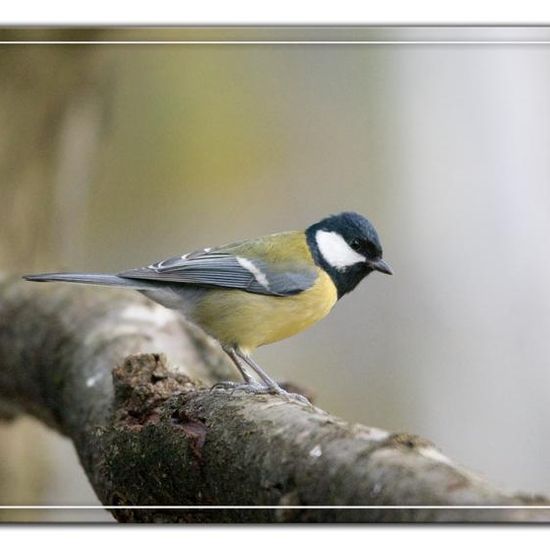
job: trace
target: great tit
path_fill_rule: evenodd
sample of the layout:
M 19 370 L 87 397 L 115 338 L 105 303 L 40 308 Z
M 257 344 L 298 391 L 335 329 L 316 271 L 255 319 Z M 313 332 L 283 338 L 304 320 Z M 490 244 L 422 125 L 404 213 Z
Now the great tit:
M 289 231 L 201 250 L 169 258 L 142 268 L 132 269 L 115 275 L 90 273 L 49 273 L 23 276 L 29 281 L 58 281 L 122 287 L 134 289 L 167 308 L 178 310 L 190 321 L 218 341 L 237 367 L 245 382 L 236 386 L 255 391 L 286 393 L 251 357 L 251 353 L 260 346 L 281 340 L 304 330 L 326 316 L 338 300 L 354 289 L 363 278 L 373 271 L 392 274 L 391 268 L 382 258 L 382 248 L 376 230 L 366 218 L 354 212 L 345 212 L 325 218 L 302 231 Z M 251 368 L 264 384 L 258 384 L 247 371 Z

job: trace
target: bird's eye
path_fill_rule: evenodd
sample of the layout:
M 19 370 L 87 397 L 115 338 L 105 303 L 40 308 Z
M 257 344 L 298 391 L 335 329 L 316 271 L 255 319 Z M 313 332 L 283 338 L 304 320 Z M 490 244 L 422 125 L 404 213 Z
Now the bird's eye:
M 350 243 L 351 248 L 356 251 L 358 251 L 362 248 L 362 244 L 360 240 L 358 239 L 353 239 Z

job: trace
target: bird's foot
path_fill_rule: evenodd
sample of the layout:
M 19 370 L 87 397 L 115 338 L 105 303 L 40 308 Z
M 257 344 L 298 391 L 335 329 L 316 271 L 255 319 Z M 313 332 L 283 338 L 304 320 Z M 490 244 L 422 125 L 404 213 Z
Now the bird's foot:
M 304 396 L 298 393 L 290 392 L 283 388 L 273 380 L 269 379 L 265 380 L 265 384 L 266 392 L 274 395 L 278 395 L 287 399 L 297 401 L 303 404 L 311 405 L 310 401 Z
M 223 381 L 215 384 L 210 388 L 210 391 L 214 391 L 219 389 L 224 390 L 230 390 L 232 394 L 238 391 L 242 391 L 247 393 L 262 394 L 269 393 L 269 388 L 262 385 L 254 382 L 248 383 L 241 383 L 229 381 Z
M 233 396 L 233 394 L 240 391 L 260 395 L 270 394 L 273 395 L 279 395 L 288 399 L 297 401 L 304 404 L 311 405 L 310 401 L 307 398 L 300 394 L 288 392 L 278 386 L 271 386 L 259 384 L 255 382 L 247 383 L 241 383 L 229 381 L 223 381 L 215 384 L 210 388 L 210 391 L 221 390 L 229 390 Z
M 297 393 L 293 393 L 287 392 L 285 391 L 286 396 L 290 399 L 298 402 L 305 405 L 312 406 L 312 404 L 304 395 Z
M 278 395 L 287 399 L 292 400 L 311 406 L 310 401 L 304 396 L 300 394 L 296 393 L 289 392 L 282 388 L 277 384 L 273 383 L 265 386 L 266 393 L 274 395 Z

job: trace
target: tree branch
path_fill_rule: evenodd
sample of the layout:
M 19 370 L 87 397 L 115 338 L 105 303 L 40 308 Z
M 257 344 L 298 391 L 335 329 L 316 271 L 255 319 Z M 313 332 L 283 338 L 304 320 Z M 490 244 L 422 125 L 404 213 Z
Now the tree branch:
M 417 436 L 392 433 L 342 421 L 317 408 L 276 396 L 247 394 L 207 389 L 212 383 L 232 377 L 232 371 L 216 345 L 170 311 L 128 291 L 76 287 L 68 285 L 35 285 L 7 279 L 0 282 L 0 410 L 6 418 L 18 413 L 30 413 L 72 439 L 90 481 L 103 505 L 209 505 L 326 506 L 443 505 L 523 505 L 550 504 L 545 498 L 503 493 L 443 455 L 429 442 Z M 117 509 L 112 512 L 121 521 L 243 522 L 504 521 L 549 521 L 550 511 L 533 509 L 503 509 L 497 510 L 381 508 L 373 509 L 230 509 Z

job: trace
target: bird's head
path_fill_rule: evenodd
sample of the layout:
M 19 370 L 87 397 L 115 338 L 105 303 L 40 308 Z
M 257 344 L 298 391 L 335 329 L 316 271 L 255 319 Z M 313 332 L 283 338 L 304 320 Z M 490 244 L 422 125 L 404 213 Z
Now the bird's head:
M 312 225 L 306 231 L 307 241 L 315 262 L 330 275 L 338 291 L 339 298 L 354 289 L 363 278 L 373 271 L 377 271 L 387 274 L 392 274 L 391 268 L 382 258 L 382 249 L 378 235 L 372 224 L 365 217 L 353 212 L 345 212 L 340 214 L 327 217 Z

